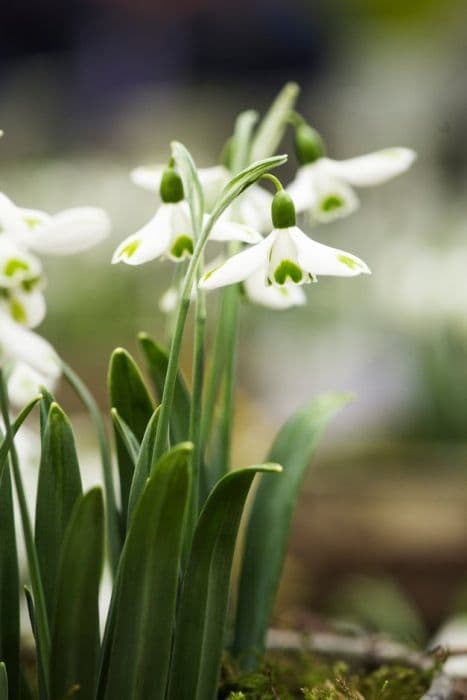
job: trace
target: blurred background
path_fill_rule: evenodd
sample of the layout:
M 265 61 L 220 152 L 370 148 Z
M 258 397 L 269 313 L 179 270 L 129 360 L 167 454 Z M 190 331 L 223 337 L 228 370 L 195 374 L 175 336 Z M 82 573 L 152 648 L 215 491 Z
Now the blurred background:
M 344 158 L 389 146 L 410 146 L 418 151 L 418 161 L 409 173 L 382 187 L 360 192 L 362 207 L 354 216 L 312 232 L 318 240 L 355 252 L 369 263 L 374 275 L 350 281 L 326 278 L 309 290 L 309 305 L 296 311 L 274 312 L 247 305 L 243 307 L 236 424 L 235 465 L 261 461 L 276 429 L 292 411 L 317 392 L 332 390 L 353 391 L 358 399 L 329 428 L 306 483 L 293 526 L 290 549 L 276 612 L 276 623 L 306 627 L 329 615 L 375 630 L 385 630 L 406 641 L 424 640 L 450 612 L 467 607 L 467 176 L 466 6 L 462 0 L 238 0 L 234 3 L 205 0 L 36 0 L 4 3 L 0 28 L 0 125 L 4 131 L 0 161 L 1 189 L 20 205 L 52 211 L 87 203 L 107 208 L 113 221 L 112 238 L 98 248 L 77 257 L 45 260 L 49 280 L 47 320 L 39 330 L 90 384 L 103 408 L 107 407 L 105 372 L 111 350 L 119 344 L 136 353 L 135 333 L 143 329 L 161 339 L 165 326 L 157 301 L 171 280 L 171 264 L 150 264 L 141 268 L 108 265 L 116 243 L 143 224 L 154 213 L 155 199 L 129 182 L 128 172 L 135 165 L 167 159 L 169 139 L 176 138 L 188 145 L 201 167 L 215 163 L 239 110 L 251 107 L 263 111 L 286 80 L 297 80 L 302 87 L 299 109 L 324 136 L 331 157 Z M 93 436 L 78 404 L 63 389 L 60 397 L 76 418 L 82 448 L 93 463 Z M 293 157 L 283 177 L 294 175 Z

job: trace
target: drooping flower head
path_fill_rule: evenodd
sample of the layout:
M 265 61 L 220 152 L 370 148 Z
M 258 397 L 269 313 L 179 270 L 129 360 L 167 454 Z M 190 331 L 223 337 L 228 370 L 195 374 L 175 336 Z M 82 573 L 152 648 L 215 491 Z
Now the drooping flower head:
M 273 230 L 263 241 L 235 255 L 216 269 L 204 275 L 200 283 L 201 288 L 211 289 L 245 281 L 262 278 L 266 286 L 272 285 L 280 290 L 313 282 L 321 275 L 346 276 L 354 276 L 364 273 L 369 273 L 369 268 L 361 259 L 347 252 L 324 245 L 312 240 L 296 226 L 295 208 L 291 196 L 281 189 L 274 196 L 271 207 Z
M 113 255 L 112 263 L 123 262 L 130 265 L 139 265 L 158 258 L 166 258 L 176 262 L 181 262 L 192 255 L 194 247 L 194 236 L 189 207 L 184 198 L 183 184 L 180 176 L 173 167 L 168 167 L 163 173 L 160 183 L 160 195 L 162 202 L 153 218 L 145 225 L 135 233 L 126 238 L 119 246 Z M 210 240 L 219 241 L 225 241 L 236 240 L 248 243 L 258 242 L 261 238 L 258 232 L 249 226 L 239 224 L 222 217 L 216 221 L 210 234 Z
M 382 184 L 408 170 L 416 158 L 415 152 L 411 149 L 398 147 L 388 148 L 362 156 L 339 161 L 326 157 L 324 143 L 320 135 L 305 122 L 297 124 L 295 132 L 295 149 L 300 166 L 294 180 L 286 189 L 294 201 L 297 212 L 308 212 L 314 220 L 324 223 L 347 216 L 358 208 L 359 201 L 353 187 L 367 187 Z

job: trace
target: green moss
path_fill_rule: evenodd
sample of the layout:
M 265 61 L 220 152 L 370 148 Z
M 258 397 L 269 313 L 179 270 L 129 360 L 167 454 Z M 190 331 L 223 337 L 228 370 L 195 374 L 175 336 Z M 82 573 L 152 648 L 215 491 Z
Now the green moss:
M 264 660 L 258 672 L 249 674 L 240 674 L 231 660 L 227 660 L 223 668 L 223 675 L 218 698 L 224 700 L 418 700 L 427 690 L 431 682 L 434 670 L 426 671 L 400 666 L 383 666 L 375 670 L 369 671 L 355 669 L 342 662 L 330 663 L 310 654 L 288 656 L 268 655 Z

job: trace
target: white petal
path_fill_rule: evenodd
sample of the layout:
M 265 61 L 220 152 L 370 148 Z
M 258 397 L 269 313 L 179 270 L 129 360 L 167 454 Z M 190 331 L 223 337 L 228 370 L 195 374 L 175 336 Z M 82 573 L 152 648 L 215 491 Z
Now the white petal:
M 314 275 L 351 276 L 355 276 L 364 273 L 369 274 L 370 270 L 364 261 L 357 257 L 349 253 L 317 242 L 311 239 L 302 232 L 297 226 L 289 230 L 298 250 L 298 255 L 300 264 L 303 269 Z
M 198 169 L 198 173 L 204 195 L 206 211 L 210 211 L 219 197 L 230 176 L 228 170 L 223 166 L 215 166 L 208 168 L 202 168 Z
M 315 173 L 315 194 L 316 198 L 310 212 L 315 220 L 326 223 L 348 216 L 359 207 L 359 201 L 353 189 L 343 181 L 330 176 L 320 170 Z
M 394 147 L 357 157 L 340 161 L 324 158 L 320 160 L 320 164 L 330 175 L 344 180 L 353 185 L 363 187 L 381 184 L 406 171 L 416 159 L 416 153 L 411 149 L 399 147 Z
M 274 309 L 281 310 L 287 309 L 296 306 L 300 306 L 306 304 L 306 296 L 302 287 L 292 284 L 279 287 L 275 285 L 269 285 L 265 283 L 264 271 L 260 270 L 245 280 L 244 287 L 247 297 L 253 303 Z
M 171 286 L 163 293 L 159 300 L 159 308 L 162 313 L 168 314 L 172 313 L 176 309 L 179 299 L 179 291 L 176 286 Z
M 38 326 L 44 319 L 46 312 L 46 304 L 44 295 L 40 289 L 36 288 L 31 291 L 25 291 L 19 288 L 11 291 L 8 298 L 2 299 L 1 304 L 6 313 L 10 315 L 13 320 L 30 328 Z
M 27 404 L 39 394 L 41 385 L 45 387 L 52 392 L 57 384 L 57 377 L 52 377 L 37 371 L 27 364 L 20 361 L 15 364 L 13 369 L 8 378 L 8 392 L 10 400 L 15 404 L 19 406 L 23 406 Z
M 53 216 L 44 225 L 29 229 L 25 241 L 29 248 L 37 252 L 52 255 L 62 255 L 73 254 L 84 251 L 96 245 L 109 235 L 111 224 L 107 214 L 103 209 L 92 207 L 78 207 L 65 210 Z
M 17 245 L 8 236 L 0 234 L 0 286 L 10 288 L 15 287 L 22 282 L 33 278 L 40 277 L 42 270 L 42 266 L 40 260 Z
M 172 236 L 171 222 L 172 220 L 172 205 L 162 204 L 159 208 L 155 216 L 144 226 L 138 231 L 125 239 L 119 246 L 115 252 L 112 259 L 112 263 L 124 262 L 131 265 L 138 265 L 152 260 L 165 254 L 169 248 Z
M 221 241 L 232 241 L 236 240 L 251 244 L 261 242 L 262 236 L 255 230 L 252 227 L 241 224 L 234 221 L 229 221 L 225 214 L 219 218 L 212 229 L 209 238 L 210 240 Z
M 0 314 L 0 356 L 1 360 L 19 360 L 24 362 L 34 368 L 35 370 L 52 378 L 59 378 L 61 371 L 61 363 L 59 358 L 53 348 L 47 341 L 37 334 L 13 321 L 2 311 Z
M 162 175 L 167 166 L 164 164 L 157 164 L 155 165 L 141 166 L 136 168 L 131 171 L 130 176 L 131 180 L 137 185 L 158 195 L 159 195 L 159 192 Z
M 262 269 L 266 270 L 269 252 L 275 239 L 275 234 L 274 232 L 261 242 L 229 258 L 226 262 L 215 269 L 205 274 L 200 282 L 200 287 L 206 289 L 212 289 L 236 283 L 244 280 L 257 270 Z
M 26 228 L 26 224 L 23 222 L 20 209 L 3 193 L 0 193 L 0 228 L 3 232 L 12 233 Z
M 315 176 L 316 164 L 309 164 L 299 168 L 293 181 L 287 186 L 286 191 L 291 197 L 294 203 L 297 214 L 310 209 L 316 204 L 317 194 L 315 184 Z
M 267 191 L 255 183 L 245 191 L 232 205 L 232 219 L 248 226 L 261 233 L 265 233 L 271 230 L 271 208 L 273 196 Z M 238 213 L 238 218 L 234 215 Z

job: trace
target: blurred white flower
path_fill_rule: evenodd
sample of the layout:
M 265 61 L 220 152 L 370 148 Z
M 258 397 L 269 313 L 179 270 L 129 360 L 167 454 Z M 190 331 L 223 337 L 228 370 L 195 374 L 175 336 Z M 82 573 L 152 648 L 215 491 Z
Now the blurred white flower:
M 54 255 L 65 255 L 77 253 L 89 249 L 100 242 L 110 234 L 110 220 L 106 212 L 100 208 L 90 207 L 78 207 L 65 210 L 54 215 L 50 215 L 42 211 L 17 207 L 5 194 L 0 193 L 0 231 L 5 234 L 16 244 L 24 248 L 41 254 Z
M 324 275 L 343 276 L 352 276 L 370 272 L 366 264 L 359 258 L 347 252 L 321 244 L 309 238 L 296 225 L 285 228 L 276 228 L 263 241 L 232 257 L 216 269 L 204 275 L 200 283 L 201 288 L 212 289 L 248 280 L 254 273 L 261 274 L 265 284 L 270 284 L 280 289 L 294 285 L 301 285 L 315 280 L 316 276 Z
M 45 387 L 49 392 L 54 393 L 60 375 L 55 370 L 53 374 L 38 371 L 23 361 L 19 361 L 14 364 L 13 368 L 8 377 L 8 393 L 11 402 L 19 406 L 23 406 L 30 402 L 39 393 L 40 387 Z
M 190 213 L 187 201 L 165 202 L 160 205 L 154 217 L 144 226 L 140 230 L 126 238 L 119 246 L 113 255 L 112 263 L 124 262 L 131 265 L 139 265 L 157 258 L 168 258 L 175 262 L 181 262 L 192 255 L 194 244 Z M 255 243 L 262 238 L 253 228 L 229 221 L 221 217 L 213 226 L 210 236 L 210 240 L 219 241 L 227 241 L 236 240 L 248 243 Z
M 352 187 L 367 187 L 381 184 L 407 171 L 416 158 L 415 152 L 409 148 L 394 147 L 361 156 L 340 161 L 325 157 L 321 157 L 300 167 L 293 182 L 287 187 L 287 191 L 293 199 L 297 212 L 309 211 L 314 219 L 321 222 L 327 222 L 344 217 L 353 212 L 360 204 Z

